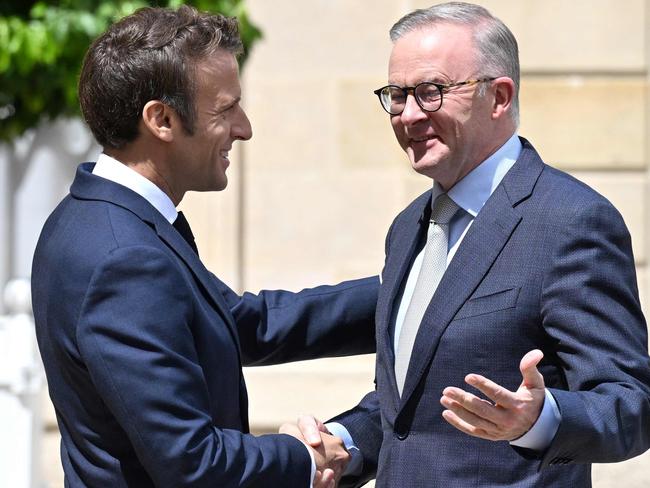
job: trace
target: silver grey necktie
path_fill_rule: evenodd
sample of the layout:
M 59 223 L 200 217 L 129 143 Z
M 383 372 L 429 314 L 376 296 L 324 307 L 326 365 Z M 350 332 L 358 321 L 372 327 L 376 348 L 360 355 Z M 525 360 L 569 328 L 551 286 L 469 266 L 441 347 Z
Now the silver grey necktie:
M 424 314 L 447 267 L 447 261 L 449 222 L 459 209 L 455 202 L 445 193 L 438 196 L 433 206 L 422 263 L 413 294 L 405 315 L 400 334 L 395 359 L 395 371 L 398 389 L 401 397 L 415 339 Z

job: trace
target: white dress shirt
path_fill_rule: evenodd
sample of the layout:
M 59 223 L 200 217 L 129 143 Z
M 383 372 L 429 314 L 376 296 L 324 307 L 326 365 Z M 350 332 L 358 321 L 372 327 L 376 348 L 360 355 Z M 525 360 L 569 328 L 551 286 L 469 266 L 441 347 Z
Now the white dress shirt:
M 523 147 L 516 133 L 492 155 L 452 187 L 447 194 L 461 209 L 450 222 L 449 229 L 447 263 L 450 263 L 468 230 L 476 217 L 507 172 L 513 167 Z M 546 449 L 552 440 L 559 426 L 561 418 L 557 404 L 550 392 L 546 389 L 544 406 L 537 421 L 526 434 L 510 443 L 511 445 L 539 451 Z M 400 334 L 408 306 L 411 300 L 424 255 L 423 248 L 416 257 L 408 275 L 396 318 L 394 330 L 394 350 L 397 351 Z M 328 429 L 334 434 L 342 438 L 353 456 L 348 466 L 347 474 L 353 474 L 360 471 L 362 458 L 349 433 L 343 425 L 334 422 L 327 424 Z M 438 183 L 434 183 L 431 202 L 435 202 L 437 196 L 444 192 Z
M 92 172 L 95 175 L 119 184 L 135 192 L 144 198 L 172 224 L 176 220 L 178 213 L 172 201 L 167 194 L 151 181 L 122 163 L 103 153 L 99 155 Z M 311 449 L 307 444 L 303 442 L 311 458 L 311 476 L 309 486 L 312 487 L 316 472 L 316 465 L 314 456 Z
M 178 213 L 172 201 L 167 194 L 151 181 L 122 163 L 103 153 L 100 154 L 94 167 L 92 173 L 97 176 L 104 178 L 130 189 L 144 198 L 172 224 L 176 220 Z

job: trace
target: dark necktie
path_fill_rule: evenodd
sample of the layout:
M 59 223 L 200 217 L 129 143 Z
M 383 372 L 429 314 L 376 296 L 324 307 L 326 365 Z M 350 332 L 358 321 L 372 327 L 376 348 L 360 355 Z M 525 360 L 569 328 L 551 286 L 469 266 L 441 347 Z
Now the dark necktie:
M 180 210 L 178 213 L 177 219 L 174 221 L 173 226 L 187 242 L 198 256 L 198 249 L 192 232 L 189 224 L 185 217 Z

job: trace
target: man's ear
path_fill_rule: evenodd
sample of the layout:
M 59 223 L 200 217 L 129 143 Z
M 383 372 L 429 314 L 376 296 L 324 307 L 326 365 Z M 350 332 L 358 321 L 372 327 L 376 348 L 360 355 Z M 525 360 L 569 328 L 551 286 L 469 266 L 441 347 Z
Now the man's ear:
M 493 81 L 494 85 L 494 101 L 492 115 L 492 119 L 497 119 L 508 113 L 512 110 L 512 105 L 515 94 L 515 85 L 513 80 L 508 77 L 500 77 Z
M 176 113 L 172 108 L 158 100 L 151 100 L 145 104 L 142 113 L 142 118 L 144 125 L 144 129 L 148 131 L 151 135 L 160 140 L 166 142 L 172 142 L 174 137 L 174 131 L 179 129 L 179 121 Z

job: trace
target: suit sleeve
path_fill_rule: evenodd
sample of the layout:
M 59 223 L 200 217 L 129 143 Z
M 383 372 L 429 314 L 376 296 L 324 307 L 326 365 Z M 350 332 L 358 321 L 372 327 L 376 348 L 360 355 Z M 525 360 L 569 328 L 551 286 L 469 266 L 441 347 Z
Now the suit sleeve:
M 338 422 L 346 428 L 362 457 L 362 470 L 359 475 L 343 477 L 339 486 L 347 488 L 362 486 L 370 480 L 376 477 L 380 450 L 383 438 L 383 432 L 381 422 L 381 413 L 378 395 L 376 389 L 365 395 L 357 406 L 332 418 L 327 422 Z M 385 255 L 389 255 L 392 232 L 395 224 L 393 223 L 389 229 L 385 242 Z
M 242 351 L 242 359 L 245 366 L 267 365 L 325 357 L 335 357 L 371 353 L 375 352 L 375 331 L 374 318 L 379 281 L 377 276 L 368 278 L 344 282 L 335 286 L 322 286 L 295 293 L 284 291 L 262 291 L 258 294 L 245 293 L 241 298 L 215 277 L 237 325 Z
M 650 361 L 647 348 L 647 330 L 639 302 L 630 237 L 619 213 L 605 200 L 583 207 L 559 232 L 551 270 L 544 281 L 541 297 L 542 325 L 552 338 L 566 378 L 568 389 L 549 389 L 557 402 L 562 418 L 558 431 L 542 460 L 542 464 L 577 462 L 617 462 L 640 454 L 650 447 Z
M 191 486 L 195 487 L 288 486 L 309 486 L 311 457 L 302 443 L 286 435 L 252 436 L 233 430 L 215 428 L 210 415 L 210 398 L 194 346 L 192 328 L 194 300 L 176 264 L 161 251 L 146 246 L 116 249 L 96 267 L 78 322 L 77 339 L 82 358 L 99 393 L 134 447 L 138 458 L 158 487 Z
M 359 487 L 376 477 L 379 456 L 383 435 L 381 424 L 380 406 L 376 391 L 372 391 L 365 396 L 357 406 L 332 418 L 327 422 L 337 422 L 341 424 L 347 429 L 362 457 L 362 470 L 360 474 L 353 477 L 344 477 L 338 485 L 344 488 Z

